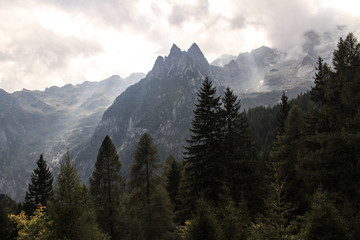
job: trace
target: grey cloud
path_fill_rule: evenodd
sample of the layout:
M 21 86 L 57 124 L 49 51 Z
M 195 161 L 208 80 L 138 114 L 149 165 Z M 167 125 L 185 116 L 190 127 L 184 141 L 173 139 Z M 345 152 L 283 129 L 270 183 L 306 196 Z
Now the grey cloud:
M 81 40 L 74 37 L 69 37 L 61 35 L 35 24 L 24 24 L 23 28 L 12 31 L 8 29 L 8 34 L 12 38 L 8 41 L 0 41 L 2 46 L 0 49 L 0 71 L 2 75 L 0 80 L 2 87 L 11 91 L 23 88 L 41 88 L 41 86 L 48 86 L 52 83 L 46 83 L 52 81 L 51 77 L 56 75 L 57 77 L 65 75 L 69 69 L 69 64 L 74 58 L 95 56 L 103 51 L 102 47 L 96 42 Z M 65 79 L 74 81 L 76 79 Z M 21 34 L 16 33 L 20 30 Z
M 36 62 L 51 69 L 67 67 L 66 66 L 70 58 L 78 56 L 90 56 L 98 53 L 102 51 L 102 47 L 95 42 L 81 40 L 74 37 L 66 37 L 55 33 L 46 29 L 37 26 L 26 32 L 23 32 L 24 37 L 19 39 L 15 39 L 6 47 L 9 49 L 9 53 L 15 61 L 19 61 L 28 60 L 32 62 Z
M 240 15 L 237 16 L 231 19 L 231 27 L 234 29 L 243 29 L 246 25 L 246 18 L 244 16 Z
M 200 0 L 193 4 L 176 4 L 172 7 L 172 11 L 168 19 L 168 20 L 170 24 L 179 26 L 183 24 L 183 23 L 187 21 L 198 20 L 204 21 L 203 17 L 207 15 L 209 10 L 209 4 L 207 0 Z
M 304 52 L 310 54 L 308 55 L 314 56 L 315 52 L 315 47 L 321 43 L 320 40 L 320 35 L 314 31 L 312 30 L 311 30 L 304 33 L 305 42 L 302 46 Z
M 137 0 L 108 0 L 104 1 L 94 0 L 37 0 L 45 4 L 54 6 L 64 10 L 70 12 L 86 15 L 89 20 L 96 24 L 100 24 L 104 26 L 120 29 L 128 25 L 136 25 L 140 18 L 138 18 L 136 8 Z

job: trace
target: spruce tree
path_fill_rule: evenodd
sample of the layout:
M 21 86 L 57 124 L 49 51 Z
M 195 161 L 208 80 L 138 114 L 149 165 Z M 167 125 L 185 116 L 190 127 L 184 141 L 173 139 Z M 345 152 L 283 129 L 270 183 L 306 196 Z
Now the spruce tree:
M 290 106 L 288 102 L 288 98 L 285 94 L 285 91 L 284 91 L 281 98 L 280 103 L 280 110 L 277 119 L 277 135 L 281 135 L 284 133 L 285 129 L 285 122 L 286 120 L 291 107 Z
M 197 103 L 195 104 L 194 117 L 192 121 L 191 136 L 186 140 L 187 144 L 185 148 L 185 162 L 188 176 L 187 178 L 191 183 L 190 195 L 188 200 L 192 203 L 187 205 L 193 206 L 200 195 L 200 192 L 208 201 L 216 202 L 222 186 L 224 175 L 222 158 L 220 155 L 221 151 L 222 131 L 222 115 L 220 97 L 216 96 L 216 89 L 208 78 L 206 78 L 197 94 Z
M 258 209 L 261 204 L 261 181 L 258 162 L 254 146 L 250 136 L 249 126 L 245 112 L 240 112 L 241 105 L 236 95 L 227 87 L 222 99 L 223 105 L 222 113 L 223 121 L 223 139 L 221 139 L 221 156 L 223 163 L 224 180 L 226 185 L 229 187 L 232 197 L 236 203 L 240 202 L 244 195 L 246 200 L 251 206 L 251 210 Z
M 37 168 L 33 170 L 33 172 L 31 175 L 31 183 L 29 183 L 28 189 L 26 193 L 24 204 L 24 208 L 27 214 L 27 215 L 31 215 L 37 207 L 38 204 L 41 204 L 43 206 L 47 206 L 48 202 L 51 198 L 53 194 L 53 179 L 52 174 L 44 159 L 43 160 L 43 155 L 39 155 L 41 156 L 37 162 Z
M 70 161 L 69 152 L 68 152 L 63 163 L 61 164 L 59 172 L 57 176 L 57 182 L 55 186 L 53 198 L 49 205 L 49 215 L 54 224 L 55 235 L 56 239 L 86 240 L 91 239 L 110 239 L 107 235 L 102 232 L 96 220 L 96 214 L 91 197 L 85 185 L 82 184 L 76 168 Z
M 97 211 L 98 218 L 101 228 L 111 236 L 111 239 L 118 239 L 119 234 L 116 230 L 119 221 L 118 219 L 118 211 L 119 199 L 124 187 L 123 178 L 121 174 L 121 164 L 116 149 L 109 136 L 106 136 L 99 150 L 96 163 L 95 164 L 95 169 L 90 180 L 90 192 L 94 200 Z
M 316 103 L 317 103 L 319 107 L 325 103 L 325 85 L 331 75 L 331 71 L 330 68 L 327 63 L 324 63 L 322 58 L 320 56 L 317 63 L 316 71 L 314 79 L 314 87 L 312 87 L 310 92 L 311 98 L 312 101 Z

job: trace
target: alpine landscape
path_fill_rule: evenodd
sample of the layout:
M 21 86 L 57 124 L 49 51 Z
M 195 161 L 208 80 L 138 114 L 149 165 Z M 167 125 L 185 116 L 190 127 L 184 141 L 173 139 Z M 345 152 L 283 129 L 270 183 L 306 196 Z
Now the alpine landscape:
M 207 0 L 63 1 L 0 1 L 0 240 L 49 240 L 356 240 L 360 239 L 360 43 L 360 4 L 354 1 L 310 0 L 279 1 Z

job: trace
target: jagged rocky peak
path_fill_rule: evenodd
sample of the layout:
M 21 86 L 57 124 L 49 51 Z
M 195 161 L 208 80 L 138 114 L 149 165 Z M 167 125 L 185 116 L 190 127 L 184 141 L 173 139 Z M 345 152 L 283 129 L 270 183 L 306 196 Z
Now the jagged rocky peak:
M 169 54 L 168 57 L 170 59 L 175 58 L 179 58 L 182 54 L 182 52 L 180 48 L 175 44 L 173 44 Z
M 165 61 L 163 57 L 162 56 L 158 56 L 151 71 L 149 72 L 157 75 L 162 73 L 164 68 L 164 61 Z
M 187 51 L 183 51 L 175 44 L 173 44 L 171 49 L 169 55 L 164 57 L 159 56 L 156 60 L 154 66 L 149 74 L 153 76 L 159 76 L 163 74 L 170 73 L 174 74 L 174 71 L 178 72 L 178 73 L 186 71 L 190 68 L 200 67 L 206 71 L 210 66 L 204 55 L 196 43 L 194 43 Z
M 264 46 L 261 47 L 253 50 L 252 50 L 250 54 L 252 55 L 257 65 L 264 66 L 266 66 L 278 63 L 280 61 L 281 55 L 276 49 L 274 49 Z
M 196 43 L 193 43 L 191 47 L 187 50 L 189 56 L 194 60 L 199 63 L 208 65 L 208 61 L 206 59 L 204 55 Z

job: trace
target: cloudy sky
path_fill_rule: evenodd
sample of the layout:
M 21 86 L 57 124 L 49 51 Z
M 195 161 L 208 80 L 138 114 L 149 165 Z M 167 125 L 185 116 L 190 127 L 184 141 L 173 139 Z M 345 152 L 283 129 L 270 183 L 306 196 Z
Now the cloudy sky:
M 198 44 L 206 57 L 210 61 L 223 54 L 237 54 L 265 45 L 285 50 L 298 49 L 304 42 L 304 32 L 311 30 L 324 32 L 333 31 L 340 25 L 345 34 L 351 31 L 360 39 L 360 1 L 355 0 L 180 0 L 12 0 L 0 0 L 0 88 L 10 92 L 25 88 L 42 90 L 53 85 L 61 86 L 68 83 L 76 84 L 85 81 L 99 81 L 116 73 L 124 78 L 134 72 L 148 73 L 158 55 L 167 55 L 173 43 L 186 51 L 194 41 Z

